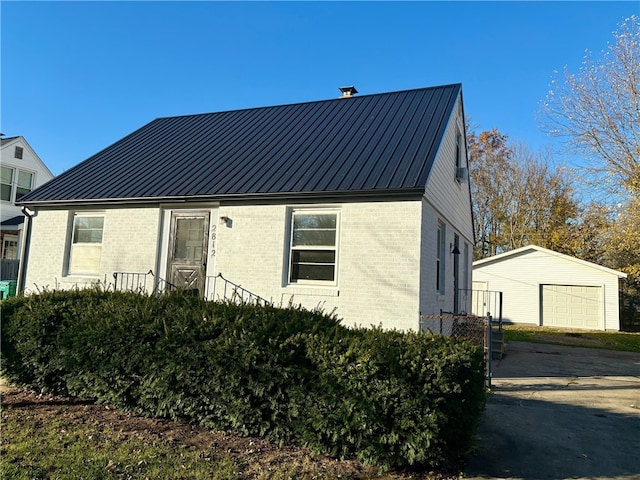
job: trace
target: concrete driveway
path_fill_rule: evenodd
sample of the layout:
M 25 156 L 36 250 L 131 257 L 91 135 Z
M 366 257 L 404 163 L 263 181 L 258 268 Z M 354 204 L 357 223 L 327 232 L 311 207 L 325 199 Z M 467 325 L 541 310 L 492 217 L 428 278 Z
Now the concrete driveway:
M 495 478 L 540 480 L 545 479 L 640 479 L 640 354 L 623 352 L 520 342 L 509 342 L 503 360 L 493 362 L 493 379 L 492 392 L 487 401 L 485 415 L 478 432 L 478 450 L 466 470 L 464 478 L 481 479 Z

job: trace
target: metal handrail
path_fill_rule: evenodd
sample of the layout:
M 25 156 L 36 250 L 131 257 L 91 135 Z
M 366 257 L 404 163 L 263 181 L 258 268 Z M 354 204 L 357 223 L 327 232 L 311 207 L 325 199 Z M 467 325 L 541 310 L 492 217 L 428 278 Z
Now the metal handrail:
M 486 316 L 491 315 L 493 323 L 498 325 L 498 328 L 501 332 L 503 324 L 503 292 L 499 291 L 470 289 L 459 289 L 466 301 L 460 303 L 464 303 L 464 310 L 469 313 L 481 316 Z
M 205 286 L 202 296 L 214 300 L 218 292 L 218 277 L 222 282 L 220 300 L 238 301 L 241 303 L 253 303 L 265 305 L 273 305 L 273 303 L 224 277 L 221 272 L 218 275 L 205 277 Z M 148 275 L 153 279 L 153 293 L 157 294 L 166 290 L 179 290 L 179 287 L 164 279 L 155 275 L 151 268 L 147 273 L 137 272 L 113 272 L 115 290 L 123 290 L 147 292 Z
M 217 294 L 217 279 L 220 278 L 223 282 L 221 299 L 225 300 L 238 301 L 242 303 L 253 303 L 267 305 L 272 305 L 272 302 L 248 290 L 240 285 L 233 282 L 224 277 L 221 272 L 214 276 L 210 276 L 206 277 L 206 286 L 205 291 L 208 297 L 211 292 L 211 280 L 213 283 L 213 294 Z
M 113 272 L 114 282 L 114 289 L 117 290 L 142 291 L 146 292 L 147 275 L 153 275 L 152 269 L 145 273 L 137 272 Z

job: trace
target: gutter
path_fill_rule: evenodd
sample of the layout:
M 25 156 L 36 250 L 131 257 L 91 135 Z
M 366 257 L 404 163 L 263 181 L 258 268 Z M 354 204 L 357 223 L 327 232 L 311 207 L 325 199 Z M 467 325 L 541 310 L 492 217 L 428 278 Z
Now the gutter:
M 191 195 L 147 197 L 99 198 L 37 200 L 22 202 L 23 208 L 69 206 L 134 205 L 154 205 L 160 203 L 182 203 L 205 202 L 216 202 L 228 204 L 233 203 L 269 203 L 319 201 L 350 201 L 365 200 L 369 201 L 398 200 L 414 200 L 422 198 L 425 192 L 425 187 L 412 187 L 414 188 L 376 189 L 353 191 L 286 192 L 268 193 L 249 193 L 213 195 Z
M 29 250 L 30 250 L 31 232 L 31 220 L 37 213 L 30 214 L 26 206 L 22 206 L 21 210 L 25 217 L 25 220 L 23 232 L 24 238 L 23 246 L 21 250 L 18 279 L 16 290 L 16 294 L 23 293 L 25 288 L 27 267 Z

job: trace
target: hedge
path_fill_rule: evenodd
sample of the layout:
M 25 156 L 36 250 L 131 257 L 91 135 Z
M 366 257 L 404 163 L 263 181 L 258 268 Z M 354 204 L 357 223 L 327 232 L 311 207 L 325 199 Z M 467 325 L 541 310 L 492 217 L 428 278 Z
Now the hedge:
M 131 292 L 111 292 L 97 289 L 45 292 L 1 301 L 1 373 L 13 383 L 57 394 L 89 399 L 142 415 L 167 418 L 247 435 L 258 435 L 280 444 L 299 444 L 339 458 L 354 458 L 383 468 L 417 466 L 451 468 L 468 454 L 484 407 L 485 397 L 482 349 L 467 343 L 429 334 L 343 327 L 335 316 L 298 307 L 281 308 L 207 301 L 174 293 L 155 297 Z

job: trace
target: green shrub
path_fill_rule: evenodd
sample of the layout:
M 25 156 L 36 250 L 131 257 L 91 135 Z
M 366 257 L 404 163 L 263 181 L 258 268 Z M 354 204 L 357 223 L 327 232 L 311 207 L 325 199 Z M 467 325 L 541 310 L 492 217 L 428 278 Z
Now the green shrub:
M 190 422 L 215 429 L 262 436 L 280 444 L 296 442 L 340 458 L 353 457 L 385 468 L 423 464 L 447 468 L 468 452 L 485 403 L 482 349 L 450 338 L 419 333 L 344 328 L 336 317 L 295 307 L 283 308 L 213 302 L 174 293 L 156 297 L 127 292 L 108 292 L 98 289 L 62 292 L 56 291 L 2 301 L 2 372 L 14 383 L 102 402 L 140 414 Z
M 484 405 L 482 350 L 467 343 L 457 343 L 451 338 L 415 333 L 403 333 L 374 329 L 352 331 L 338 331 L 334 338 L 316 336 L 309 344 L 309 354 L 318 364 L 319 379 L 307 410 L 310 427 L 305 441 L 317 451 L 327 451 L 341 457 L 354 455 L 364 462 L 387 466 L 406 466 L 418 464 L 437 466 L 452 465 L 468 452 Z

